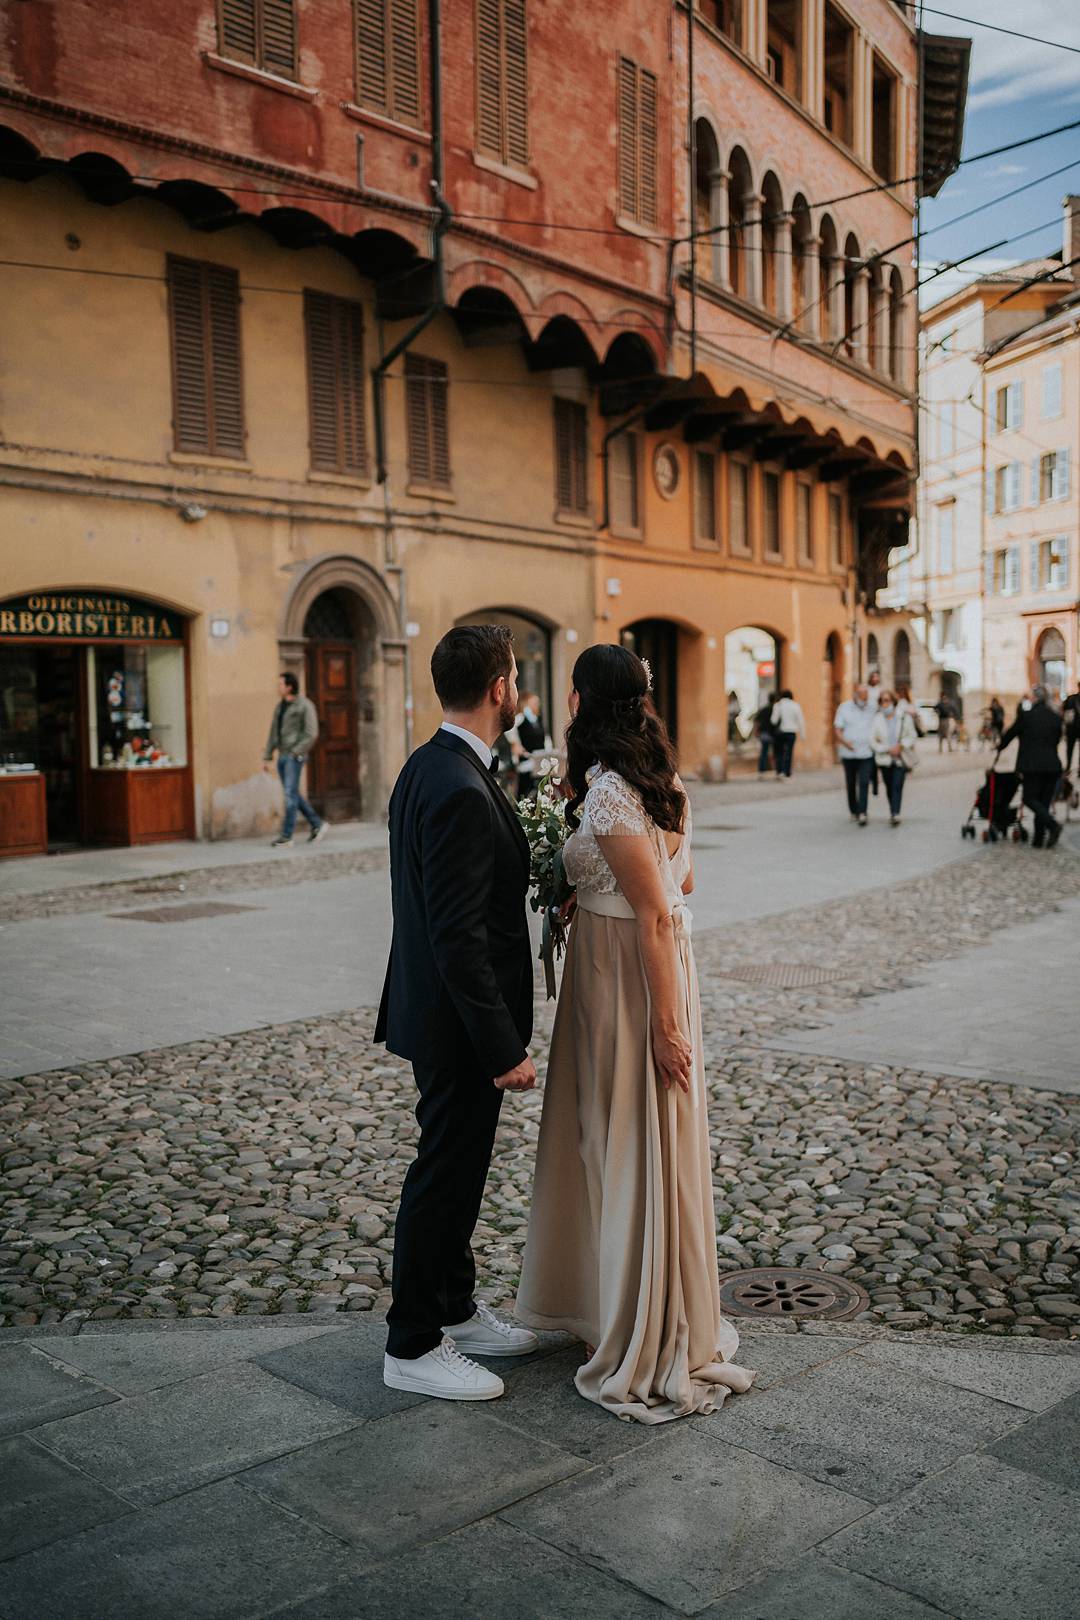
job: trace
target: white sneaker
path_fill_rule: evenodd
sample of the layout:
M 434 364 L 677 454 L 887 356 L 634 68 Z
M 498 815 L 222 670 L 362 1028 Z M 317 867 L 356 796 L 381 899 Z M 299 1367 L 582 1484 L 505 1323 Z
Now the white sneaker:
M 458 1345 L 471 1354 L 489 1357 L 513 1357 L 529 1354 L 538 1347 L 539 1341 L 535 1333 L 500 1318 L 483 1302 L 478 1302 L 476 1314 L 465 1322 L 454 1326 L 444 1327 L 443 1332 Z
M 398 1359 L 385 1354 L 383 1380 L 386 1386 L 447 1400 L 470 1401 L 493 1400 L 504 1394 L 504 1385 L 500 1378 L 459 1353 L 450 1338 L 445 1338 L 437 1348 L 416 1359 Z

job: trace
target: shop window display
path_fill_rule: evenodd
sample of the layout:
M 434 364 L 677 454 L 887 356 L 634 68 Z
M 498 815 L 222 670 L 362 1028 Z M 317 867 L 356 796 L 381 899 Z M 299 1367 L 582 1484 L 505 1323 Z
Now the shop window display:
M 88 648 L 89 671 L 91 760 L 98 768 L 125 769 L 184 766 L 187 762 L 183 648 L 176 646 L 115 645 Z

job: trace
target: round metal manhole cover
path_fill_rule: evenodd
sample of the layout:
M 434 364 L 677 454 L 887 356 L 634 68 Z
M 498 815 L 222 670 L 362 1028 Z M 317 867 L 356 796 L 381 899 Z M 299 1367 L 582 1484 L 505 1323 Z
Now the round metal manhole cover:
M 780 1268 L 766 1267 L 728 1273 L 721 1276 L 720 1293 L 722 1305 L 732 1314 L 751 1317 L 793 1317 L 836 1320 L 849 1318 L 870 1307 L 870 1298 L 863 1288 L 839 1276 L 795 1267 Z

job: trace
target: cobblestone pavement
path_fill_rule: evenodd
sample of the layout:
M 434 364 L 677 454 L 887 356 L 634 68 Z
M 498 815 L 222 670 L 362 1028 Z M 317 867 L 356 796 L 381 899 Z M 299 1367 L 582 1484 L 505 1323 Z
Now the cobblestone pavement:
M 1076 1170 L 1080 1099 L 1049 1092 L 771 1051 L 761 1044 L 773 1032 L 820 1026 L 831 1014 L 921 965 L 967 950 L 1001 928 L 1032 921 L 1080 889 L 1080 860 L 1060 850 L 1051 858 L 1008 846 L 891 888 L 699 936 L 721 1263 L 727 1270 L 755 1264 L 795 1264 L 846 1273 L 870 1292 L 869 1321 L 1055 1338 L 1080 1336 Z M 371 1311 L 385 1305 L 395 1202 L 415 1138 L 408 1069 L 369 1045 L 370 1014 L 359 1011 L 102 1062 L 0 1084 L 0 1325 L 95 1318 Z M 512 1299 L 523 1243 L 540 1097 L 507 1098 L 477 1246 L 484 1297 Z M 542 1069 L 551 1009 L 542 1008 L 537 1046 Z M 819 982 L 784 988 L 794 969 Z
M 293 885 L 379 871 L 388 865 L 386 848 L 339 851 L 320 851 L 316 858 L 292 855 L 237 865 L 194 868 L 160 876 L 82 885 L 50 891 L 0 896 L 0 924 L 89 913 L 135 904 L 145 897 L 187 900 L 215 894 Z

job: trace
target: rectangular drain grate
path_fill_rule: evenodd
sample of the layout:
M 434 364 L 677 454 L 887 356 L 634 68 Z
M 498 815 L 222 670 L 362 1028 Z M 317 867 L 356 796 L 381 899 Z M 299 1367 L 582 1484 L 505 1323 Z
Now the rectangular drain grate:
M 763 963 L 720 971 L 720 976 L 774 988 L 787 989 L 807 988 L 845 981 L 846 975 L 803 964 Z
M 177 923 L 266 909 L 262 907 L 207 900 L 199 902 L 190 902 L 141 910 L 110 914 L 112 920 L 129 920 L 152 923 Z

